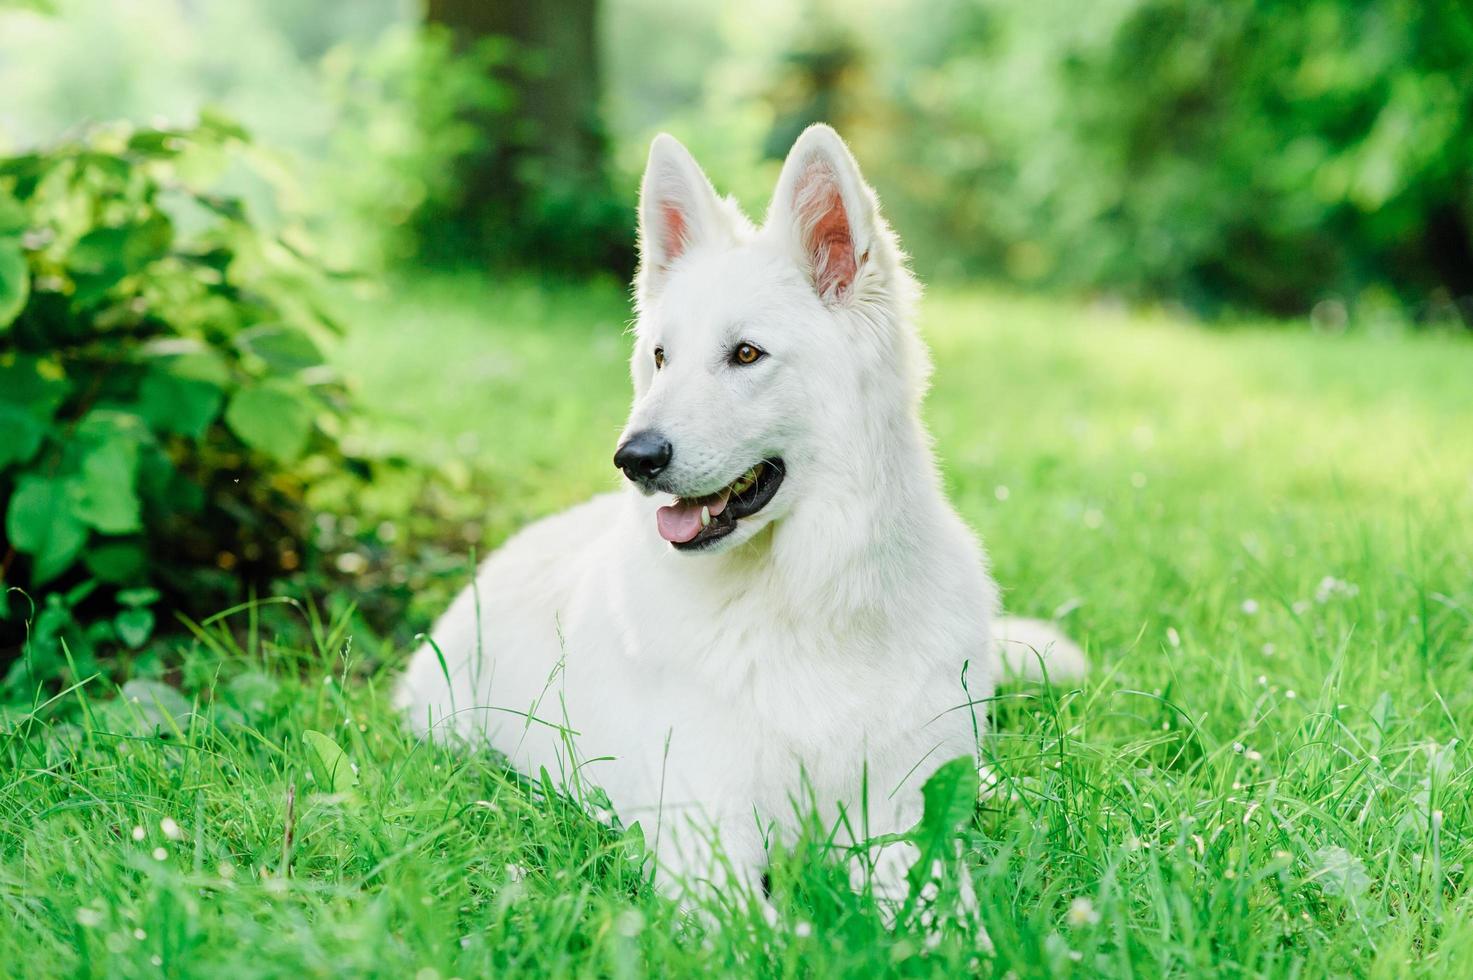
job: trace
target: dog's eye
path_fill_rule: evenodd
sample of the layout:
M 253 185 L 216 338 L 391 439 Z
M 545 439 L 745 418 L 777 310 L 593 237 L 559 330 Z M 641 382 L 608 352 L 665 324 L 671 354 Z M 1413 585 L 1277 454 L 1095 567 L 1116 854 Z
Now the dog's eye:
M 732 356 L 734 363 L 744 366 L 753 364 L 765 356 L 765 352 L 750 344 L 743 342 L 734 349 Z
M 656 347 L 653 354 L 655 366 L 657 370 L 661 369 L 664 363 L 665 357 L 664 351 L 662 347 Z

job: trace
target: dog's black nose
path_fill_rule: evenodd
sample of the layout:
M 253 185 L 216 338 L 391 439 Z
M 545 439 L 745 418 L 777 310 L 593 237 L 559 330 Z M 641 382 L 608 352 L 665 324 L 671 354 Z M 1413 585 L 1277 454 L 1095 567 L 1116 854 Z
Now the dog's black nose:
M 613 463 L 631 480 L 651 480 L 667 467 L 673 455 L 673 447 L 667 438 L 652 430 L 643 430 L 632 435 L 616 450 Z

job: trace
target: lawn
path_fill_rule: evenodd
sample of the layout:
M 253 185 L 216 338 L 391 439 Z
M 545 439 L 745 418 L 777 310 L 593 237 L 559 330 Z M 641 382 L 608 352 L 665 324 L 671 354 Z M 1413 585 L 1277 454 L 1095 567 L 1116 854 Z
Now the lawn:
M 1473 722 L 1473 345 L 1466 337 L 1364 331 L 1332 336 L 1270 325 L 1207 329 L 1156 316 L 984 293 L 935 290 L 922 317 L 938 365 L 927 410 L 952 498 L 986 545 L 1012 611 L 1060 618 L 1088 646 L 1097 671 L 1080 689 L 1006 691 L 984 746 L 1005 786 L 981 805 L 966 842 L 994 958 L 964 934 L 929 936 L 913 921 L 887 931 L 871 899 L 851 894 L 814 843 L 779 861 L 773 877 L 777 923 L 724 907 L 692 920 L 650 891 L 636 835 L 587 816 L 592 807 L 511 778 L 488 757 L 460 757 L 404 737 L 385 703 L 396 660 L 353 643 L 345 622 L 318 622 L 314 648 L 281 647 L 243 610 L 179 647 L 180 694 L 154 683 L 80 685 L 0 734 L 0 971 L 36 975 L 176 976 L 787 975 L 982 973 L 1024 976 L 1459 975 L 1473 959 L 1469 729 Z M 611 453 L 626 405 L 627 298 L 618 286 L 556 288 L 452 278 L 414 282 L 358 303 L 342 361 L 372 411 L 372 437 L 432 461 L 462 463 L 486 475 L 485 547 L 536 517 L 614 484 Z M 329 734 L 357 767 L 356 786 L 326 778 L 308 729 Z

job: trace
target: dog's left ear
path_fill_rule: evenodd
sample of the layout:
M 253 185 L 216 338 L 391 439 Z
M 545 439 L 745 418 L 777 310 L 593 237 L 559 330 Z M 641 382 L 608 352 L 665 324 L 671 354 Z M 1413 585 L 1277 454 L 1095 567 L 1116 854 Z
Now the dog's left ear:
M 872 257 L 878 223 L 875 201 L 846 145 L 831 127 L 818 123 L 805 130 L 792 147 L 780 175 L 769 212 L 768 225 L 785 233 L 819 297 L 827 305 L 842 305 L 851 298 Z
M 640 268 L 637 276 L 638 294 L 646 300 L 659 290 L 674 264 L 693 247 L 729 234 L 716 193 L 704 173 L 686 148 L 672 136 L 661 132 L 652 142 L 640 192 L 639 224 Z

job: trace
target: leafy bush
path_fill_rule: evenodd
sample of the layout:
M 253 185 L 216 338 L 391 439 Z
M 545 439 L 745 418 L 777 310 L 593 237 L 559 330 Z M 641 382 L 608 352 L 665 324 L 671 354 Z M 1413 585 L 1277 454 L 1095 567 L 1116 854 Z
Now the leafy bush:
M 1300 4 L 1157 0 L 1087 5 L 1047 0 L 1038 4 L 952 3 L 917 24 L 904 65 L 875 66 L 887 83 L 904 78 L 890 124 L 872 141 L 897 202 L 932 224 L 930 254 L 960 270 L 997 269 L 1024 283 L 1175 297 L 1206 313 L 1237 306 L 1300 314 L 1325 298 L 1334 303 L 1394 295 L 1429 316 L 1465 297 L 1473 324 L 1473 32 L 1473 12 L 1466 3 L 1401 0 L 1370 5 L 1321 0 Z
M 196 609 L 302 565 L 306 534 L 304 468 L 349 465 L 337 442 L 345 423 L 346 392 L 322 354 L 338 329 L 316 298 L 320 271 L 299 245 L 258 231 L 240 200 L 210 192 L 222 172 L 242 166 L 249 148 L 244 132 L 227 120 L 207 114 L 188 130 L 111 128 L 50 150 L 0 160 L 0 556 L 0 655 L 17 653 L 38 600 L 27 656 L 13 667 L 4 687 L 15 689 L 69 655 L 81 659 L 105 642 L 136 649 L 150 638 L 155 602 Z M 82 631 L 76 609 L 116 610 Z

